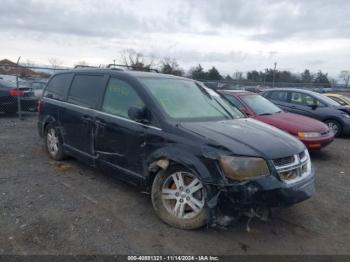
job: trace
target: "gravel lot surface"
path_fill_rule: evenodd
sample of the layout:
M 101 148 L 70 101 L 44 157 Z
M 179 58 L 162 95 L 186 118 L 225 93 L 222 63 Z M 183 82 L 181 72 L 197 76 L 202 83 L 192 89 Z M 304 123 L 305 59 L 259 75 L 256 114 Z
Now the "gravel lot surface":
M 0 254 L 182 254 L 333 254 L 350 254 L 350 138 L 341 138 L 322 151 L 311 154 L 317 177 L 316 186 L 317 192 L 312 199 L 287 209 L 274 210 L 272 218 L 266 222 L 254 218 L 250 225 L 250 232 L 246 231 L 247 218 L 243 218 L 234 225 L 225 229 L 205 228 L 193 231 L 185 231 L 172 228 L 161 222 L 153 211 L 149 195 L 140 192 L 135 188 L 106 175 L 73 159 L 62 162 L 51 161 L 43 148 L 43 143 L 38 136 L 35 116 L 27 116 L 24 121 L 0 115 Z

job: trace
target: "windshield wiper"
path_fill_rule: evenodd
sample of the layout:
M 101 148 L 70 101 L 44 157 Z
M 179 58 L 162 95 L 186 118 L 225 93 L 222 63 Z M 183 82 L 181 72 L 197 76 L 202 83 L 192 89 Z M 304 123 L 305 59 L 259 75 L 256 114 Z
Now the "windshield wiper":
M 261 116 L 272 115 L 272 113 L 263 113 L 261 114 L 258 115 Z

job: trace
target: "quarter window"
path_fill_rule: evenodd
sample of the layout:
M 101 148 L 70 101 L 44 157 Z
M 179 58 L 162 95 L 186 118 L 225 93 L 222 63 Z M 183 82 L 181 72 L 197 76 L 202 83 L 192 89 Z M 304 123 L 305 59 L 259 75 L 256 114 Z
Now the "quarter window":
M 60 100 L 64 100 L 66 96 L 68 90 L 73 76 L 73 74 L 56 74 L 50 81 L 45 91 L 44 97 L 47 97 L 53 99 Z
M 74 78 L 69 94 L 68 98 L 68 102 L 79 105 L 84 106 L 91 108 L 96 108 L 101 100 L 103 94 L 104 80 L 104 75 L 76 75 Z
M 102 108 L 102 111 L 118 116 L 125 117 L 123 118 L 128 118 L 128 112 L 129 108 L 133 106 L 142 108 L 145 105 L 131 85 L 124 81 L 115 78 L 111 78 L 108 84 L 106 91 Z

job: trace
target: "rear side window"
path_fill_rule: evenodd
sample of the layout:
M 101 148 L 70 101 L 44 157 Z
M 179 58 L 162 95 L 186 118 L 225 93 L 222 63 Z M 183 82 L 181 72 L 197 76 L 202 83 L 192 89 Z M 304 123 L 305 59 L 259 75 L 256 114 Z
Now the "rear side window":
M 104 89 L 104 85 L 105 79 L 103 75 L 76 75 L 73 80 L 73 82 L 70 89 L 68 98 L 68 102 L 78 105 L 90 108 L 96 108 L 98 105 L 102 97 Z
M 71 82 L 73 75 L 74 74 L 58 74 L 51 79 L 45 91 L 44 97 L 46 97 L 59 100 L 64 100 L 64 98 L 65 98 Z
M 289 93 L 282 91 L 273 91 L 269 93 L 265 96 L 269 99 L 277 101 L 287 102 L 287 94 Z
M 109 82 L 106 90 L 103 104 L 102 111 L 118 116 L 125 117 L 123 118 L 128 118 L 128 111 L 130 107 L 135 106 L 141 108 L 145 106 L 143 102 L 131 85 L 124 81 L 115 78 L 111 78 Z

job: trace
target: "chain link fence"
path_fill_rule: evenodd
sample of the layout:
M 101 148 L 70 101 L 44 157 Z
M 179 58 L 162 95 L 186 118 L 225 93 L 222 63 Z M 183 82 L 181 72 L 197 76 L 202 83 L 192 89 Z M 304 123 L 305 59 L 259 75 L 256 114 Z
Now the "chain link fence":
M 21 119 L 27 115 L 35 113 L 37 109 L 37 105 L 40 98 L 48 80 L 51 75 L 60 70 L 65 70 L 70 68 L 55 68 L 51 66 L 46 66 L 38 67 L 40 66 L 23 65 L 6 60 L 2 60 L 0 63 L 0 116 L 17 116 Z

